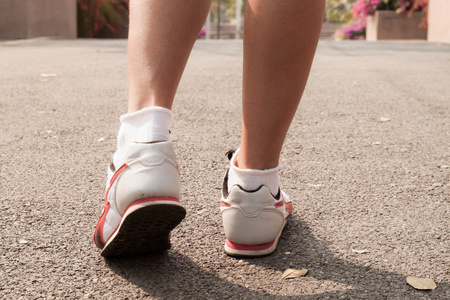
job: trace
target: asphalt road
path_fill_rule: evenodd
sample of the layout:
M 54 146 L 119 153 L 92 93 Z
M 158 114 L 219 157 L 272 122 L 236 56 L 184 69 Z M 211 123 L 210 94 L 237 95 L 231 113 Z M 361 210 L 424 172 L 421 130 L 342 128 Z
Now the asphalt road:
M 449 211 L 450 205 L 450 46 L 423 42 L 345 42 L 321 41 L 303 100 L 289 132 L 282 155 L 282 186 L 294 202 L 294 215 L 285 230 L 276 253 L 267 257 L 255 259 L 235 259 L 223 253 L 224 238 L 219 211 L 220 187 L 227 164 L 225 153 L 239 144 L 242 43 L 238 41 L 201 41 L 196 44 L 177 93 L 174 111 L 173 133 L 183 181 L 182 201 L 188 210 L 187 217 L 173 233 L 172 249 L 165 253 L 104 260 L 94 246 L 92 234 L 103 205 L 106 167 L 114 150 L 120 115 L 125 113 L 127 99 L 126 40 L 67 40 L 37 39 L 0 43 L 0 299 L 76 298 L 133 299 L 137 298 L 160 299 L 450 299 Z M 406 284 L 407 275 L 431 278 L 438 284 L 434 291 L 418 291 Z M 281 280 L 281 274 L 286 268 L 310 269 L 304 278 Z M 352 250 L 368 250 L 360 255 Z

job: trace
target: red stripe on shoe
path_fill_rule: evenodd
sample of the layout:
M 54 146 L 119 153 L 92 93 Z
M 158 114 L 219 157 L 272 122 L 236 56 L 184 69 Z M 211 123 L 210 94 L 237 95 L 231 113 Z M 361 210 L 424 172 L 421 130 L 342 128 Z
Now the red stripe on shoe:
M 220 201 L 220 206 L 223 207 L 229 207 L 232 206 L 228 203 L 224 201 Z
M 96 245 L 100 248 L 104 248 L 102 247 L 106 244 L 105 243 L 103 239 L 103 226 L 106 218 L 107 212 L 108 214 L 110 203 L 109 205 L 109 202 L 105 204 L 103 212 L 98 221 L 96 228 L 94 232 L 94 241 Z
M 112 185 L 112 184 L 115 180 L 120 174 L 123 170 L 127 168 L 128 166 L 125 162 L 114 174 L 110 181 L 110 185 Z
M 285 204 L 284 200 L 280 201 L 279 201 L 274 204 L 275 207 L 277 208 L 281 207 Z
M 226 244 L 229 248 L 237 250 L 250 251 L 254 251 L 265 250 L 271 247 L 275 242 L 275 240 L 271 242 L 265 244 L 255 245 L 246 245 L 235 243 L 227 239 L 226 242 Z
M 290 202 L 285 202 L 286 211 L 289 213 L 289 216 L 292 215 L 293 210 L 293 206 L 292 201 L 288 201 Z
M 139 204 L 148 202 L 165 201 L 169 201 L 176 202 L 181 204 L 181 203 L 178 199 L 171 197 L 157 197 L 153 198 L 149 198 L 138 200 L 132 203 L 127 209 L 127 210 L 132 207 Z
M 103 228 L 104 222 L 106 218 L 107 212 L 108 214 L 110 203 L 109 205 L 108 197 L 110 190 L 114 182 L 117 178 L 128 166 L 125 162 L 114 174 L 110 181 L 110 184 L 107 190 L 105 198 L 104 209 L 102 214 L 99 219 L 94 232 L 94 241 L 97 245 L 97 240 L 104 246 L 105 242 L 103 239 Z M 97 235 L 97 239 L 96 238 Z
M 127 209 L 124 214 L 125 215 L 129 209 L 133 206 L 143 203 L 161 201 L 171 201 L 176 202 L 181 204 L 181 203 L 178 199 L 174 198 L 166 197 L 161 197 L 157 198 L 151 198 L 138 200 L 132 203 Z M 113 231 L 114 232 L 110 235 L 113 236 L 119 228 L 121 226 L 119 226 Z M 109 202 L 108 204 L 108 209 L 109 207 Z M 94 239 L 95 241 L 95 237 L 94 235 Z M 103 244 L 105 244 L 104 242 Z M 106 214 L 105 215 L 106 217 Z

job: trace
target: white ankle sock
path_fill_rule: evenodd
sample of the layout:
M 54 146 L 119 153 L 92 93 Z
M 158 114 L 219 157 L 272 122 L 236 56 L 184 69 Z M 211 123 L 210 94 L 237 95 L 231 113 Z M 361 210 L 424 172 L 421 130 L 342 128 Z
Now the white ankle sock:
M 261 170 L 253 169 L 241 169 L 235 166 L 235 162 L 236 154 L 238 153 L 239 149 L 238 149 L 233 156 L 230 162 L 230 167 L 228 175 L 228 192 L 233 185 L 240 185 L 244 189 L 249 191 L 253 191 L 258 189 L 262 185 L 268 187 L 272 194 L 272 195 L 276 196 L 278 192 L 280 186 L 279 177 L 279 173 L 280 165 L 274 168 L 270 169 Z
M 154 106 L 156 107 L 148 107 L 141 110 L 123 115 L 120 117 L 121 125 L 118 135 L 117 142 L 117 150 L 114 155 L 113 161 L 116 168 L 119 168 L 124 162 L 124 158 L 128 149 L 128 145 L 134 142 L 145 143 L 163 141 L 170 141 L 170 126 L 172 118 L 172 113 L 168 108 Z

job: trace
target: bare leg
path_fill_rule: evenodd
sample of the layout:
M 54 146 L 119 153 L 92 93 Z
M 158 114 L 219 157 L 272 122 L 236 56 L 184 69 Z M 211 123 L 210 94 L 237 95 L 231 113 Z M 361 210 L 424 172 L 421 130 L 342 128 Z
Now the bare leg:
M 170 109 L 172 105 L 179 82 L 191 50 L 208 13 L 211 0 L 173 0 L 169 1 L 153 0 L 130 0 L 130 24 L 128 54 L 129 104 L 128 113 L 133 112 L 149 106 L 160 106 Z
M 104 209 L 96 227 L 94 235 L 95 242 L 105 256 L 125 255 L 170 249 L 169 231 L 182 221 L 186 213 L 180 202 L 180 180 L 178 171 L 174 167 L 175 156 L 169 134 L 171 115 L 170 109 L 182 74 L 190 52 L 208 12 L 210 0 L 172 0 L 168 1 L 158 0 L 130 0 L 130 23 L 128 60 L 129 64 L 129 113 L 120 117 L 121 125 L 118 135 L 118 147 L 113 159 L 113 163 L 108 170 L 108 188 Z M 126 163 L 135 162 L 132 168 Z M 127 209 L 134 205 L 133 212 Z
M 286 0 L 280 1 L 248 0 L 246 9 L 244 37 L 243 105 L 243 128 L 240 151 L 236 161 L 238 167 L 244 169 L 269 169 L 277 166 L 283 142 L 291 122 L 294 116 L 306 84 L 320 32 L 324 11 L 325 1 Z

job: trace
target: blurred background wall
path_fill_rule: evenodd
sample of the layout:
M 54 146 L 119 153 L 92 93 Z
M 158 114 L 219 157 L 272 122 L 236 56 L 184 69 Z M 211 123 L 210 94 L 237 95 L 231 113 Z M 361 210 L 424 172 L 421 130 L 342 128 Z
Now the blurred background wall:
M 21 39 L 32 38 L 42 36 L 56 36 L 70 38 L 77 38 L 77 17 L 76 0 L 0 0 L 0 39 Z
M 33 38 L 43 36 L 54 36 L 68 38 L 84 37 L 91 38 L 126 38 L 128 26 L 128 0 L 0 0 L 0 40 Z M 323 39 L 339 38 L 339 29 L 344 39 L 366 39 L 366 19 L 357 20 L 352 15 L 352 8 L 368 2 L 364 0 L 327 0 L 327 7 L 321 37 Z M 203 38 L 221 39 L 234 38 L 241 38 L 244 28 L 244 17 L 246 0 L 212 0 L 212 4 Z M 393 14 L 398 3 L 426 3 L 422 12 L 426 21 L 421 29 L 428 33 L 428 41 L 450 43 L 450 0 L 409 0 L 401 2 L 397 0 L 388 0 L 394 6 L 390 8 Z M 372 12 L 367 18 L 371 18 Z M 426 13 L 428 9 L 428 18 Z

